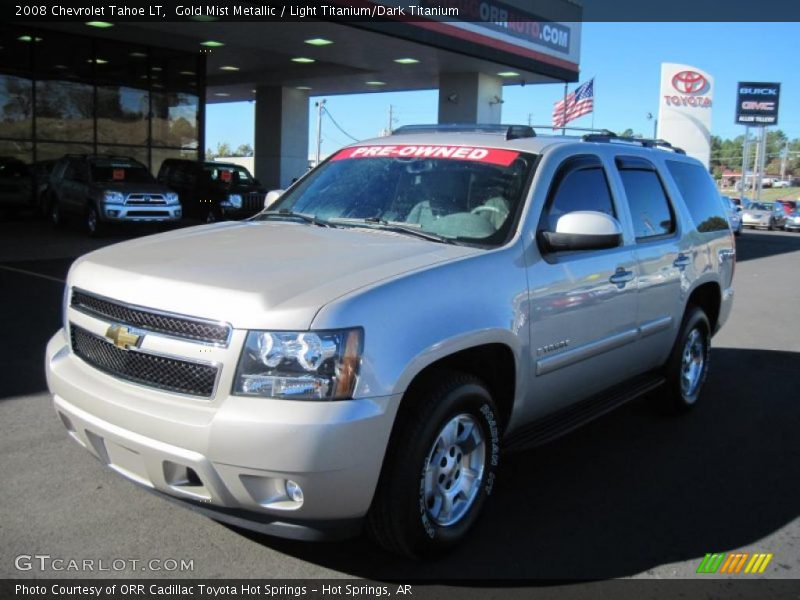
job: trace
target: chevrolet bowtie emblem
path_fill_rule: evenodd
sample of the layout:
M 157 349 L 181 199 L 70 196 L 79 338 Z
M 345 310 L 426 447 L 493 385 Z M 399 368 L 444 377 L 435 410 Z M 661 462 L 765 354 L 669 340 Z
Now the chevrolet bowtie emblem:
M 143 336 L 133 333 L 126 327 L 118 325 L 111 325 L 104 335 L 113 342 L 116 347 L 124 350 L 128 350 L 132 347 L 137 347 Z

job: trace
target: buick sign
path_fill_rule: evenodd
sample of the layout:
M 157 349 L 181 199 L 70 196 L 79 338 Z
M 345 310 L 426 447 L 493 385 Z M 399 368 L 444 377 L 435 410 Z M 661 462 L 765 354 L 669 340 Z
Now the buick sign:
M 776 125 L 778 120 L 778 113 L 780 89 L 780 83 L 746 82 L 739 82 L 737 90 L 736 123 L 754 126 L 763 126 Z

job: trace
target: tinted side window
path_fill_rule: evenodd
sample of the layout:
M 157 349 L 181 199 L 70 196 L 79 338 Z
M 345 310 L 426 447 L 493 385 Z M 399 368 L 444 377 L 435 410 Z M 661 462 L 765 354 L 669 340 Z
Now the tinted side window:
M 175 164 L 172 175 L 172 183 L 176 185 L 185 186 L 194 186 L 194 179 L 192 166 L 187 164 Z
M 702 166 L 677 161 L 667 160 L 666 164 L 681 193 L 698 231 L 705 232 L 728 229 L 728 223 L 719 201 L 719 194 L 709 175 Z
M 574 168 L 567 165 L 557 178 L 557 187 L 552 191 L 539 225 L 539 230 L 555 231 L 557 221 L 564 214 L 576 211 L 597 211 L 616 216 L 603 167 L 598 164 L 587 167 Z
M 627 169 L 620 169 L 620 174 L 625 190 L 631 213 L 635 235 L 637 240 L 666 235 L 675 231 L 675 224 L 674 217 L 663 187 L 657 173 L 653 170 Z

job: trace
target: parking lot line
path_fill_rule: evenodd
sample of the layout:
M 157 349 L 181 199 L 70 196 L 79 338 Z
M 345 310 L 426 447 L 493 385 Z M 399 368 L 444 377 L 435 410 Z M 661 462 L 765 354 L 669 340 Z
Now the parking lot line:
M 4 270 L 23 274 L 48 280 L 64 284 L 65 280 L 55 277 L 23 269 L 21 269 L 4 265 L 0 265 L 0 269 Z

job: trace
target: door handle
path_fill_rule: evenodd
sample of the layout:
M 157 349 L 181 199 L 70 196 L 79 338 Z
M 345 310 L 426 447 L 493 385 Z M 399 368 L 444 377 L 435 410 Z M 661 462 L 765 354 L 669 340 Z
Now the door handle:
M 683 269 L 691 264 L 691 258 L 687 255 L 683 254 L 679 254 L 675 260 L 673 264 L 676 268 Z
M 625 270 L 623 267 L 619 267 L 614 274 L 610 276 L 609 281 L 613 284 L 617 285 L 621 290 L 626 284 L 634 279 L 634 272 Z

